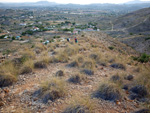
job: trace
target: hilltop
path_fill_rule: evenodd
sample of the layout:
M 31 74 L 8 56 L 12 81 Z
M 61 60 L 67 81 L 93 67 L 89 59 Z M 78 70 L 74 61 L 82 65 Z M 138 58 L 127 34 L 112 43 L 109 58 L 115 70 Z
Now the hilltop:
M 52 112 L 59 113 L 83 112 L 90 113 L 101 113 L 108 112 L 115 113 L 126 112 L 145 111 L 149 112 L 149 82 L 149 65 L 144 58 L 145 65 L 140 62 L 142 60 L 133 60 L 132 57 L 136 58 L 141 57 L 133 49 L 105 34 L 104 33 L 92 31 L 93 32 L 83 32 L 79 35 L 75 36 L 78 38 L 78 43 L 74 43 L 74 36 L 70 36 L 70 42 L 63 38 L 58 38 L 51 42 L 46 45 L 42 44 L 39 39 L 35 39 L 31 43 L 20 45 L 16 52 L 10 56 L 10 58 L 0 65 L 2 70 L 0 73 L 1 77 L 0 80 L 1 90 L 0 97 L 1 99 L 0 104 L 1 108 L 1 112 L 13 112 L 18 113 L 23 112 L 27 112 L 31 113 L 35 112 L 46 113 Z M 17 42 L 10 42 L 15 43 L 17 48 Z M 12 45 L 7 45 L 8 48 Z

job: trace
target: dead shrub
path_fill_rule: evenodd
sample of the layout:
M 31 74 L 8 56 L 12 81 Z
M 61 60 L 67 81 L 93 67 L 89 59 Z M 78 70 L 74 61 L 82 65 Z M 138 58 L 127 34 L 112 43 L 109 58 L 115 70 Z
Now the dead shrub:
M 20 73 L 21 74 L 27 74 L 32 72 L 34 67 L 34 65 L 33 60 L 29 59 L 31 60 L 26 61 L 21 68 Z
M 34 63 L 34 68 L 47 68 L 47 64 L 43 61 L 38 61 Z
M 86 108 L 85 107 L 80 105 L 75 105 L 77 106 L 71 106 L 65 109 L 62 113 L 90 113 L 90 111 Z
M 60 70 L 56 72 L 56 76 L 59 77 L 60 77 L 64 76 L 64 72 L 61 70 Z
M 59 78 L 54 78 L 56 77 L 52 78 L 51 77 L 50 81 L 43 82 L 41 85 L 41 87 L 38 91 L 34 92 L 33 96 L 35 96 L 39 97 L 42 101 L 43 103 L 47 103 L 49 101 L 47 100 L 55 101 L 57 99 L 65 96 L 67 92 L 66 89 L 66 85 L 65 81 Z
M 61 113 L 93 113 L 96 105 L 95 104 L 89 97 L 84 97 L 86 96 L 82 97 L 79 97 L 75 96 L 75 98 L 74 96 L 72 100 L 68 102 L 69 106 Z
M 91 59 L 86 59 L 82 66 L 82 68 L 89 69 L 94 69 L 95 67 L 95 62 Z
M 80 85 L 81 82 L 86 80 L 86 76 L 82 74 L 78 73 L 69 78 L 68 82 L 69 80 L 69 82 L 77 84 L 78 82 Z
M 138 99 L 145 98 L 148 94 L 148 92 L 145 86 L 139 85 L 137 85 L 133 87 L 130 89 L 130 98 L 133 99 Z
M 123 64 L 117 63 L 115 63 L 109 66 L 113 67 L 111 68 L 119 69 L 126 70 L 126 68 Z
M 0 70 L 1 68 L 0 73 L 0 87 L 3 87 L 11 85 L 15 82 L 17 81 L 17 76 L 18 72 L 17 68 L 15 68 L 14 64 L 11 62 L 9 61 L 0 66 Z
M 86 74 L 87 75 L 91 75 L 89 76 L 94 75 L 94 71 L 89 69 L 84 69 L 80 72 Z
M 101 84 L 96 92 L 94 92 L 93 96 L 97 98 L 101 98 L 105 100 L 114 101 L 121 99 L 121 94 L 119 88 L 118 90 L 118 86 L 117 88 L 115 84 Z
M 62 52 L 68 56 L 71 56 L 78 53 L 79 49 L 77 46 L 74 46 L 70 45 L 66 48 L 64 48 L 66 49 Z
M 80 64 L 76 61 L 75 61 L 71 62 L 71 63 L 66 66 L 68 67 L 78 67 L 79 65 Z

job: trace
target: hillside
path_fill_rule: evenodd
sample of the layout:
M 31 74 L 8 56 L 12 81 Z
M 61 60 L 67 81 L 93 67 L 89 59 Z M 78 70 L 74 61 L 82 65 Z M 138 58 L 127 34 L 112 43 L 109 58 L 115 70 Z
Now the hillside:
M 129 13 L 116 19 L 113 23 L 113 25 L 114 29 L 110 31 L 111 30 L 107 31 L 104 32 L 111 36 L 117 38 L 122 42 L 128 45 L 136 50 L 141 53 L 143 53 L 150 54 L 150 48 L 149 44 L 150 44 L 148 39 L 150 35 L 150 8 L 145 8 L 131 13 Z
M 127 29 L 128 31 L 132 29 L 133 30 L 134 28 L 139 29 L 142 27 L 144 28 L 146 23 L 148 24 L 149 23 L 150 13 L 150 8 L 145 8 L 131 13 L 129 13 L 116 19 L 113 23 L 114 25 L 114 29 Z M 144 31 L 147 30 L 145 31 L 149 31 L 149 29 L 144 29 Z M 135 30 L 135 31 L 139 32 L 136 30 Z
M 120 41 L 135 49 L 137 51 L 141 53 L 143 53 L 150 54 L 150 38 L 148 36 L 144 36 L 140 35 L 141 36 L 133 36 L 126 38 L 124 38 L 120 39 Z
M 1 70 L 0 71 L 0 112 L 3 113 L 11 113 L 9 112 L 18 113 L 65 113 L 104 113 L 108 112 L 115 113 L 120 113 L 131 112 L 135 113 L 143 111 L 147 113 L 149 112 L 150 83 L 149 75 L 150 73 L 150 65 L 144 60 L 145 64 L 135 60 L 133 60 L 131 56 L 137 57 L 139 56 L 133 49 L 105 34 L 100 32 L 82 32 L 81 34 L 76 36 L 78 39 L 78 43 L 74 43 L 74 36 L 70 37 L 70 42 L 68 42 L 63 38 L 59 38 L 52 42 L 46 45 L 41 44 L 40 39 L 34 39 L 33 43 L 28 43 L 28 47 L 24 44 L 19 47 L 15 53 L 10 56 L 10 58 L 0 65 Z M 7 48 L 12 45 L 7 44 Z

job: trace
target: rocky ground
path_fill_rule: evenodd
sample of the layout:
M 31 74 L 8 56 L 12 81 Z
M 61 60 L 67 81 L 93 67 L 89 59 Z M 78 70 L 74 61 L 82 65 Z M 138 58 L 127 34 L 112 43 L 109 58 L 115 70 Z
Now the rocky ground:
M 37 113 L 61 113 L 70 105 L 70 101 L 75 98 L 78 97 L 90 97 L 94 103 L 94 107 L 93 112 L 96 113 L 129 113 L 134 112 L 142 108 L 143 108 L 142 104 L 143 103 L 136 100 L 131 100 L 129 97 L 129 92 L 125 90 L 122 89 L 122 99 L 115 101 L 109 101 L 101 99 L 98 99 L 91 96 L 93 93 L 98 87 L 100 83 L 104 83 L 108 81 L 110 81 L 110 79 L 114 74 L 121 73 L 132 74 L 135 68 L 136 67 L 129 64 L 125 64 L 126 66 L 126 71 L 119 69 L 117 69 L 110 67 L 111 63 L 108 63 L 106 66 L 102 65 L 96 65 L 96 67 L 94 70 L 94 74 L 90 76 L 86 74 L 86 80 L 81 82 L 80 84 L 76 84 L 68 82 L 68 80 L 75 72 L 79 72 L 82 70 L 78 67 L 71 67 L 65 66 L 70 63 L 51 63 L 44 69 L 35 69 L 32 73 L 28 74 L 20 75 L 18 77 L 18 81 L 11 86 L 0 89 L 0 98 L 2 101 L 0 104 L 1 107 L 0 112 L 3 113 Z M 67 95 L 58 99 L 54 101 L 49 100 L 47 103 L 43 103 L 40 98 L 34 96 L 35 92 L 39 90 L 42 81 L 43 82 L 49 80 L 56 75 L 56 74 L 59 70 L 63 70 L 64 76 L 59 78 L 65 80 L 67 84 Z M 104 37 L 102 35 L 98 34 L 97 34 L 94 39 L 92 32 L 90 35 L 86 33 L 84 37 L 91 38 L 90 42 L 83 42 L 89 44 L 92 42 L 95 45 L 99 45 L 102 49 L 100 50 L 107 51 L 107 49 L 103 50 L 104 47 L 112 46 L 112 44 L 116 45 L 116 50 L 111 53 L 115 53 L 119 51 L 117 44 L 118 42 L 115 41 L 116 44 L 113 43 L 113 40 L 109 40 L 110 42 L 106 41 Z M 85 50 L 83 49 L 79 52 L 85 54 L 90 53 L 90 49 Z M 79 39 L 79 46 L 83 46 L 82 43 L 82 39 L 85 39 L 81 37 L 81 39 Z M 129 47 L 124 46 L 126 49 L 126 51 L 129 51 L 134 54 L 134 50 L 131 52 L 131 50 L 127 48 Z M 124 79 L 125 83 L 129 83 L 133 81 L 125 80 Z

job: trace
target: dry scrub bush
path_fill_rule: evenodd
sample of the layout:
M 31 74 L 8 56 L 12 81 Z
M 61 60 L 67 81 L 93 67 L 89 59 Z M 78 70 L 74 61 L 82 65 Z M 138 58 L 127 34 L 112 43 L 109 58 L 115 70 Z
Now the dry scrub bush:
M 81 62 L 82 64 L 84 60 L 84 56 L 80 54 L 77 55 L 72 57 L 72 59 L 73 59 L 71 63 L 66 66 L 70 67 L 80 67 L 81 66 Z
M 69 78 L 68 82 L 69 80 L 69 82 L 77 84 L 77 83 L 81 84 L 80 83 L 85 81 L 87 79 L 85 75 L 83 74 L 77 73 L 75 74 Z
M 49 99 L 50 100 L 53 101 L 56 99 L 63 97 L 67 94 L 66 83 L 65 81 L 59 78 L 54 78 L 56 77 L 52 78 L 51 77 L 50 81 L 43 82 L 41 85 L 41 90 L 42 90 L 40 95 L 43 95 L 41 96 L 44 103 L 47 103 Z
M 110 78 L 110 82 L 115 83 L 115 84 L 118 88 L 122 88 L 124 84 L 124 80 L 123 82 L 124 79 L 123 79 L 126 75 L 126 73 L 124 72 L 120 72 L 122 73 L 118 73 L 114 75 Z
M 47 64 L 43 61 L 42 60 L 40 61 L 36 61 L 34 64 L 34 68 L 47 68 Z
M 57 71 L 55 76 L 57 77 L 61 77 L 65 75 L 64 72 L 65 71 L 60 70 L 58 71 Z
M 82 63 L 83 63 L 84 60 L 84 56 L 80 54 L 78 54 L 72 59 L 75 59 L 77 62 Z
M 70 56 L 74 55 L 78 53 L 78 47 L 77 46 L 69 45 L 68 46 L 68 47 L 64 49 L 60 49 L 55 52 L 58 53 L 54 56 L 50 58 L 50 62 L 55 63 L 61 62 L 64 63 L 68 62 Z
M 104 84 L 100 84 L 99 88 L 93 93 L 93 97 L 100 98 L 105 99 L 103 100 L 115 101 L 121 99 L 122 96 L 121 95 L 120 87 L 119 89 L 116 84 L 112 83 L 102 83 Z
M 56 45 L 54 43 L 50 43 L 48 46 L 48 50 L 50 51 L 54 51 L 56 49 Z
M 77 54 L 79 50 L 79 47 L 76 45 L 68 45 L 68 47 L 64 49 L 63 53 L 67 55 L 67 56 L 71 56 Z
M 94 113 L 95 106 L 96 106 L 94 102 L 89 98 L 91 97 L 84 97 L 86 96 L 82 97 L 75 96 L 75 98 L 74 96 L 72 100 L 68 102 L 69 106 L 61 113 Z
M 27 60 L 27 61 L 23 63 L 23 65 L 20 70 L 20 74 L 27 74 L 32 72 L 34 67 L 34 61 L 31 59 Z
M 33 51 L 32 50 L 32 49 L 25 48 L 24 50 L 19 53 L 21 54 L 23 58 L 30 59 L 28 58 L 35 59 L 35 55 Z
M 35 45 L 34 50 L 36 54 L 39 54 L 43 51 L 47 50 L 46 46 L 41 43 L 39 43 Z
M 34 67 L 37 68 L 46 68 L 48 64 L 49 64 L 51 60 L 49 56 L 48 57 L 47 53 L 44 53 L 44 54 L 40 56 L 34 64 Z
M 46 46 L 41 43 L 39 43 L 35 45 L 35 49 L 39 49 L 39 50 L 43 51 L 47 49 Z
M 6 112 L 4 113 L 32 113 L 30 109 L 19 106 L 18 106 L 15 108 L 14 108 L 11 106 L 5 106 L 4 110 L 2 110 Z
M 55 56 L 55 60 L 59 62 L 63 62 L 62 63 L 68 62 L 69 58 L 67 54 L 63 52 L 59 53 L 59 54 Z
M 11 85 L 15 82 L 17 81 L 17 76 L 18 72 L 17 68 L 15 68 L 14 64 L 12 62 L 8 61 L 9 62 L 6 62 L 2 65 L 0 67 L 1 71 L 0 69 L 0 87 L 3 87 Z
M 136 78 L 135 83 L 135 84 L 142 85 L 146 88 L 147 92 L 150 92 L 150 69 L 149 71 L 150 67 L 147 67 L 143 66 L 143 69 L 140 70 L 142 70 L 138 77 Z M 149 98 L 150 97 L 150 93 L 148 93 Z
M 85 59 L 85 61 L 83 63 L 82 68 L 87 69 L 91 69 L 92 71 L 95 67 L 96 66 L 95 61 L 89 58 Z
M 42 61 L 46 63 L 47 64 L 51 63 L 50 62 L 50 56 L 48 56 L 48 52 L 43 52 L 43 53 L 38 59 L 38 61 Z

